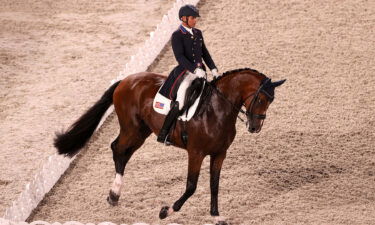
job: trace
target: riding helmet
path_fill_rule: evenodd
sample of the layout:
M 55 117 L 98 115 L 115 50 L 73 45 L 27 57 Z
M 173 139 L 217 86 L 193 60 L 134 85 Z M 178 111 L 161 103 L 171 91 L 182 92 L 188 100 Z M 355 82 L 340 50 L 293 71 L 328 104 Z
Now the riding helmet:
M 181 7 L 179 11 L 179 18 L 180 20 L 182 16 L 187 16 L 200 17 L 198 9 L 194 6 L 190 4 L 188 4 L 186 5 Z

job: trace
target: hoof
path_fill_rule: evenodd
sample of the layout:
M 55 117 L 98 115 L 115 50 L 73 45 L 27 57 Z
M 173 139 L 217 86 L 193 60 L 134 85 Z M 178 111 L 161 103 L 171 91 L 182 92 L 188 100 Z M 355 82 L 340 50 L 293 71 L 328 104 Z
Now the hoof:
M 226 219 L 226 218 L 218 216 L 215 216 L 215 225 L 228 225 L 230 224 L 225 221 Z
M 168 216 L 169 206 L 165 206 L 160 210 L 159 217 L 160 219 L 164 219 Z
M 107 201 L 110 205 L 115 206 L 116 206 L 118 205 L 119 197 L 121 197 L 112 191 L 112 190 L 109 192 L 109 196 L 107 197 Z

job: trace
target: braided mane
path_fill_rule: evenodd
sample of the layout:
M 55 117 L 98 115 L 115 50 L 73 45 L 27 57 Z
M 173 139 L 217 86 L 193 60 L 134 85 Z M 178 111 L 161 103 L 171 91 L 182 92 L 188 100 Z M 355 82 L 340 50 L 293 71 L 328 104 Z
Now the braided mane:
M 257 71 L 257 70 L 249 68 L 242 68 L 238 69 L 230 70 L 224 73 L 219 77 L 216 79 L 215 79 L 208 83 L 209 85 L 205 87 L 201 98 L 201 102 L 198 107 L 197 111 L 200 115 L 203 111 L 205 111 L 209 104 L 202 104 L 202 102 L 209 102 L 211 98 L 213 90 L 216 89 L 216 83 L 222 79 L 223 78 L 234 73 L 242 72 L 245 71 L 249 71 L 254 73 L 262 77 L 262 82 L 266 80 L 267 76 L 262 73 Z M 273 90 L 269 90 L 269 88 L 268 86 L 264 88 L 266 88 L 268 93 L 273 94 L 271 95 L 272 97 L 274 93 Z
M 230 70 L 224 73 L 218 78 L 212 81 L 213 84 L 215 84 L 224 77 L 231 74 L 240 72 L 245 71 L 250 71 L 262 76 L 266 77 L 267 76 L 262 73 L 254 69 L 248 68 L 242 68 L 238 69 Z

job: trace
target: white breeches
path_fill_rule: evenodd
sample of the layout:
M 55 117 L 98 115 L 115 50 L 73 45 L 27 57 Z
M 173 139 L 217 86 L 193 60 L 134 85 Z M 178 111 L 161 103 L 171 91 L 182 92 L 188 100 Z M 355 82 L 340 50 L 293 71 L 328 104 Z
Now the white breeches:
M 180 102 L 179 103 L 179 109 L 181 110 L 184 105 L 185 97 L 187 88 L 191 85 L 192 81 L 196 79 L 197 77 L 195 74 L 188 72 L 187 73 L 183 81 L 182 81 L 178 90 L 177 93 L 176 101 Z

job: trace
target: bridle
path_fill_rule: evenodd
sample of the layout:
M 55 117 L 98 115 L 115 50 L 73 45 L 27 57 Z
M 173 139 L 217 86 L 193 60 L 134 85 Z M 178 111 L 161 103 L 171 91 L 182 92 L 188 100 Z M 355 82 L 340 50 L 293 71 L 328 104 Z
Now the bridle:
M 261 93 L 265 94 L 270 102 L 274 101 L 274 96 L 272 96 L 267 92 L 264 89 L 265 85 L 272 81 L 270 80 L 272 79 L 266 78 L 261 83 L 257 91 L 251 94 L 245 98 L 241 106 L 245 106 L 246 109 L 245 101 L 254 95 L 249 107 L 246 110 L 246 112 L 240 108 L 236 106 L 228 99 L 215 87 L 214 88 L 217 92 L 219 96 L 220 96 L 228 102 L 230 103 L 233 108 L 237 110 L 241 113 L 245 115 L 247 118 L 246 125 L 250 131 L 251 128 L 254 123 L 254 119 L 258 119 L 263 120 L 262 124 L 265 118 L 266 120 L 266 114 L 257 114 L 253 113 L 254 108 L 259 97 L 260 92 Z M 243 122 L 246 122 L 241 118 L 238 114 L 238 118 Z
M 274 100 L 274 96 L 272 96 L 267 92 L 264 89 L 265 85 L 269 83 L 272 80 L 268 78 L 267 78 L 261 82 L 261 84 L 255 93 L 251 94 L 247 97 L 244 100 L 243 106 L 247 107 L 244 104 L 248 98 L 254 95 L 255 95 L 252 100 L 250 104 L 249 108 L 246 109 L 246 112 L 244 112 L 241 108 L 240 111 L 241 113 L 245 114 L 248 119 L 248 120 L 246 123 L 247 126 L 249 130 L 253 127 L 254 121 L 254 119 L 258 119 L 263 121 L 262 122 L 261 127 L 263 124 L 263 122 L 266 118 L 266 114 L 255 114 L 253 111 L 255 105 L 258 100 L 259 96 L 260 92 L 261 93 L 265 94 L 269 101 L 271 102 Z

